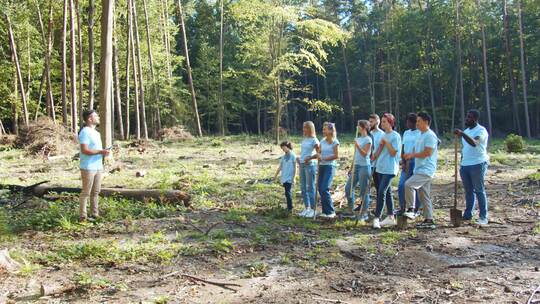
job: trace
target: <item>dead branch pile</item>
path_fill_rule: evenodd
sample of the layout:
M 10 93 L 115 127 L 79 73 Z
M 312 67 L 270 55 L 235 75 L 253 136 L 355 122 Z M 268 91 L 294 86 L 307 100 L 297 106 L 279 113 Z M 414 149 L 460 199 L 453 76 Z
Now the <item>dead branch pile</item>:
M 16 147 L 25 149 L 29 153 L 33 155 L 39 155 L 47 157 L 57 155 L 71 154 L 76 147 L 77 141 L 76 134 L 69 132 L 63 125 L 54 123 L 48 118 L 43 117 L 32 123 L 27 127 L 22 127 L 15 142 Z
M 192 134 L 184 127 L 184 126 L 180 125 L 178 126 L 174 126 L 170 128 L 165 128 L 160 130 L 158 135 L 160 140 L 179 141 L 192 140 L 193 138 Z
M 13 146 L 15 142 L 16 138 L 16 136 L 14 135 L 7 134 L 5 135 L 1 135 L 0 138 L 0 145 L 11 146 Z

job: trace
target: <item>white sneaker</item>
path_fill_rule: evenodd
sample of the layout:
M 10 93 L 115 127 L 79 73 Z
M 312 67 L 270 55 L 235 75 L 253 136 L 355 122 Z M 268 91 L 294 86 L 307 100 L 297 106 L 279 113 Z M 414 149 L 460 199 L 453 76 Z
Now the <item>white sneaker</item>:
M 332 219 L 336 217 L 336 213 L 334 212 L 331 213 L 326 215 L 326 218 Z
M 483 226 L 487 225 L 489 221 L 487 220 L 489 219 L 478 219 L 476 222 L 477 225 Z
M 414 220 L 416 217 L 417 216 L 415 212 L 413 211 L 410 212 L 408 211 L 406 212 L 404 212 L 403 215 L 404 216 L 412 220 Z
M 324 213 L 321 213 L 316 216 L 323 218 L 327 218 L 330 216 Z
M 305 212 L 304 217 L 309 218 L 310 218 L 314 217 L 315 213 L 316 212 L 312 209 L 307 209 L 306 214 Z
M 300 212 L 299 211 L 298 216 L 303 217 L 307 211 L 309 209 L 305 208 Z
M 389 227 L 396 226 L 397 224 L 396 219 L 389 216 L 385 218 L 380 224 L 381 227 Z
M 373 228 L 376 229 L 381 229 L 381 227 L 380 223 L 379 218 L 374 218 L 373 221 Z

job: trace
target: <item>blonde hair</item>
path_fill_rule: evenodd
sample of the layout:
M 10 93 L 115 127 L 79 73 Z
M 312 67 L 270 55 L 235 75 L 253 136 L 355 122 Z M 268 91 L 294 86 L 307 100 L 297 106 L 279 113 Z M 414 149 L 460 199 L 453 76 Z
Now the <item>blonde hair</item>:
M 303 124 L 304 127 L 308 127 L 309 128 L 311 137 L 316 137 L 316 131 L 314 123 L 311 121 L 305 121 Z
M 334 123 L 328 122 L 324 122 L 323 124 L 323 128 L 328 128 L 332 130 L 333 132 L 333 136 L 332 134 L 333 139 L 336 139 L 337 137 L 337 131 Z

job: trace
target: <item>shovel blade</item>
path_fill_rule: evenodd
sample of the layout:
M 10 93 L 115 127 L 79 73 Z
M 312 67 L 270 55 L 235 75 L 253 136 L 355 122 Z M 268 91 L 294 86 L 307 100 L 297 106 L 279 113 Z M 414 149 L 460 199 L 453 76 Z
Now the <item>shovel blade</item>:
M 462 216 L 462 211 L 458 209 L 450 209 L 450 216 L 451 222 L 454 227 L 460 227 L 462 222 L 463 217 Z
M 407 228 L 408 220 L 408 218 L 404 216 L 400 215 L 402 216 L 397 216 L 397 227 L 399 230 L 403 230 Z

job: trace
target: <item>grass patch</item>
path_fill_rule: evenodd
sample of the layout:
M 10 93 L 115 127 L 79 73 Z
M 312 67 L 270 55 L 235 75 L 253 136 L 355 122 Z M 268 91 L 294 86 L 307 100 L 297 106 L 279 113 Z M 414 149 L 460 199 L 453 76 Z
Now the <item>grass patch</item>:
M 533 235 L 540 235 L 540 221 L 538 222 L 537 222 L 532 231 Z
M 269 269 L 269 265 L 263 262 L 256 262 L 249 265 L 245 277 L 249 278 L 262 277 L 266 276 Z
M 387 245 L 391 245 L 395 244 L 400 241 L 402 237 L 401 233 L 394 231 L 390 230 L 388 231 L 382 232 L 380 235 L 381 239 L 380 239 L 383 244 Z

